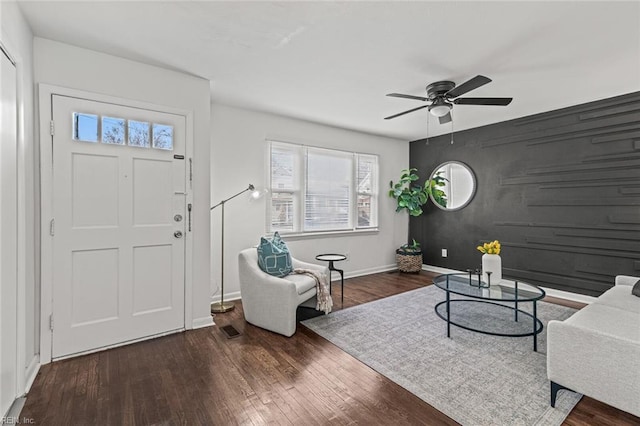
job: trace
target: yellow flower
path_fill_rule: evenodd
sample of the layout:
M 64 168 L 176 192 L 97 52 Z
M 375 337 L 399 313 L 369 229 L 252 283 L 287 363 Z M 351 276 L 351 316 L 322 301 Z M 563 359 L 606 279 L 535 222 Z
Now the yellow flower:
M 499 241 L 497 240 L 493 240 L 495 241 L 485 243 L 476 247 L 477 250 L 484 254 L 500 254 L 501 250 L 501 245 Z

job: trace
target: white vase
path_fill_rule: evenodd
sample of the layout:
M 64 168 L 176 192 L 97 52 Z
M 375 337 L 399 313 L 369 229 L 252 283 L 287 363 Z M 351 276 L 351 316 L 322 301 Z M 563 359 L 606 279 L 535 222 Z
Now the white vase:
M 482 259 L 482 263 L 483 281 L 489 284 L 489 280 L 487 272 L 491 272 L 491 284 L 497 284 L 501 281 L 502 277 L 502 272 L 501 257 L 496 254 L 483 254 Z

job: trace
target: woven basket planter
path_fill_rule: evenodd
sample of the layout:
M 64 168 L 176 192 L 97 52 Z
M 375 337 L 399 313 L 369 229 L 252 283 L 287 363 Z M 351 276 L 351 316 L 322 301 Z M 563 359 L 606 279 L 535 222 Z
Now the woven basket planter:
M 416 273 L 421 271 L 422 267 L 422 252 L 405 252 L 399 249 L 396 252 L 396 260 L 399 271 L 403 272 L 412 273 Z

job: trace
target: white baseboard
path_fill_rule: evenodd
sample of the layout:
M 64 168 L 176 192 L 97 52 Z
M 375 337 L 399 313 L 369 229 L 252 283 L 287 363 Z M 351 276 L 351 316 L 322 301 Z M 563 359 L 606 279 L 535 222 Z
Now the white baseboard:
M 213 318 L 211 315 L 201 318 L 197 318 L 192 321 L 192 325 L 191 329 L 196 329 L 208 327 L 215 325 Z
M 19 416 L 26 402 L 26 397 L 22 396 L 15 399 L 9 408 L 8 412 L 0 417 L 0 425 L 4 426 L 7 425 L 14 425 L 24 423 L 20 420 L 24 420 Z M 33 420 L 32 418 L 27 420 Z
M 436 266 L 423 264 L 422 266 L 422 270 L 424 270 L 443 274 L 454 273 L 461 273 L 465 271 L 462 271 L 451 269 Z
M 598 298 L 590 296 L 549 288 L 541 287 L 545 292 L 547 296 L 559 298 L 572 301 L 589 304 L 593 302 Z M 455 270 L 436 266 L 423 264 L 422 270 L 425 270 L 443 274 L 450 273 L 464 273 L 464 271 Z M 513 280 L 509 282 L 514 283 Z
M 541 287 L 545 291 L 547 296 L 574 301 L 582 303 L 588 304 L 592 303 L 598 299 L 591 296 L 579 294 L 571 292 L 568 292 L 551 288 Z
M 29 392 L 30 389 L 33 384 L 41 366 L 40 359 L 39 355 L 35 355 L 27 367 L 25 373 L 25 391 L 24 389 L 25 394 Z
M 389 265 L 377 267 L 363 269 L 355 271 L 345 272 L 344 279 L 352 278 L 369 275 L 371 274 L 384 272 L 396 270 L 398 265 L 394 264 L 393 265 Z M 331 282 L 340 281 L 340 277 L 338 273 L 333 272 Z
M 545 292 L 549 296 L 587 304 L 594 302 L 597 298 L 590 296 L 543 287 L 541 287 Z M 345 273 L 344 279 L 352 278 L 390 271 L 397 269 L 397 264 L 383 266 L 364 269 Z M 463 271 L 431 265 L 423 264 L 422 270 L 444 274 L 449 273 L 465 273 Z M 239 291 L 225 294 L 225 301 L 241 300 L 241 293 Z M 340 281 L 340 274 L 333 272 L 331 282 Z M 219 302 L 219 296 L 211 300 L 213 302 Z M 204 327 L 211 325 L 211 324 L 200 325 Z M 194 320 L 194 328 L 198 328 Z
M 228 301 L 239 300 L 241 299 L 241 295 L 240 291 L 235 291 L 237 292 L 225 293 L 224 301 Z M 211 299 L 211 303 L 220 302 L 220 295 L 216 295 Z

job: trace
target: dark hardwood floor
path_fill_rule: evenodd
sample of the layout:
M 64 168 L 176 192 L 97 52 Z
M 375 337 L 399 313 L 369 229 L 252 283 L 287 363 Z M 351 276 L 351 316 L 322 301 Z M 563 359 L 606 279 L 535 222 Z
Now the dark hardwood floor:
M 301 325 L 294 337 L 288 338 L 245 324 L 241 303 L 237 302 L 235 311 L 215 316 L 216 326 L 177 334 L 42 366 L 20 415 L 38 425 L 251 425 L 274 424 L 318 425 L 335 424 L 402 425 L 448 425 L 456 422 Z M 428 285 L 434 275 L 423 271 L 419 274 L 385 273 L 350 279 L 345 282 L 344 308 Z M 640 425 L 640 419 L 585 397 L 567 418 L 565 425 Z M 219 328 L 230 324 L 243 333 L 238 338 L 228 339 Z M 334 285 L 334 310 L 340 309 L 340 286 Z

